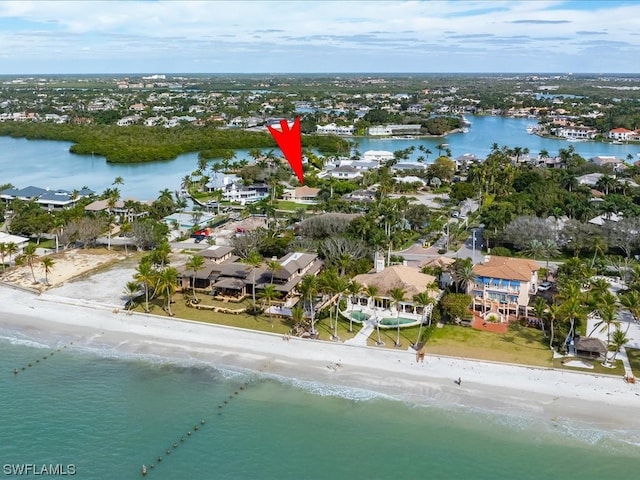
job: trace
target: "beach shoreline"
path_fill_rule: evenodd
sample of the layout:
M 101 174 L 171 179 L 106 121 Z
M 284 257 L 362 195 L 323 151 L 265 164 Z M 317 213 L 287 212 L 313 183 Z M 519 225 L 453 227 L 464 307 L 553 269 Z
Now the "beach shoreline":
M 475 408 L 501 414 L 532 418 L 547 422 L 578 422 L 589 427 L 611 431 L 639 430 L 640 424 L 637 408 L 640 403 L 640 388 L 617 377 L 430 355 L 419 361 L 413 350 L 395 350 L 295 338 L 287 339 L 280 335 L 138 313 L 129 313 L 110 305 L 75 299 L 67 299 L 48 294 L 35 295 L 0 285 L 0 326 L 6 336 L 16 335 L 53 347 L 73 340 L 75 348 L 123 357 L 147 356 L 166 359 L 171 362 L 187 362 L 222 368 L 243 369 L 303 382 L 313 382 L 374 392 L 413 404 L 448 405 Z

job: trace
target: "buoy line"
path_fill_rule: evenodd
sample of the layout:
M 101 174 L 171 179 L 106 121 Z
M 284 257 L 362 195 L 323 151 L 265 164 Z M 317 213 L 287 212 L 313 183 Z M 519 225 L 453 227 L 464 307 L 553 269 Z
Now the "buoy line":
M 218 415 L 222 415 L 222 409 L 229 404 L 229 401 L 239 396 L 240 391 L 245 391 L 245 388 L 250 385 L 251 382 L 247 380 L 236 390 L 231 394 L 221 403 L 217 405 Z M 202 427 L 206 425 L 206 421 L 203 417 L 199 423 L 194 424 L 193 431 L 188 430 L 186 434 L 189 439 L 194 433 L 199 431 Z M 178 441 L 180 442 L 172 442 L 172 447 L 165 450 L 166 457 L 167 456 L 171 455 L 172 451 L 178 449 L 179 443 L 184 443 L 186 439 L 183 434 Z M 162 455 L 158 455 L 155 460 L 157 464 L 152 461 L 149 465 L 149 469 L 153 470 L 162 463 L 163 459 L 164 459 Z M 148 472 L 146 464 L 142 464 L 141 471 L 142 476 L 146 476 Z M 258 372 L 263 372 L 268 366 L 270 362 L 262 367 Z

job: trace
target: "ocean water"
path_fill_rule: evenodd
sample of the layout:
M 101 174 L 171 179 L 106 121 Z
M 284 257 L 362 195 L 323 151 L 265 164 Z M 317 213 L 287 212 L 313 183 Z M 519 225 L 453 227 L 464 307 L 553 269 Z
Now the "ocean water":
M 616 440 L 615 435 L 568 424 L 542 424 L 538 421 L 495 414 L 451 405 L 411 405 L 371 392 L 277 378 L 265 374 L 197 364 L 179 364 L 165 358 L 121 356 L 113 350 L 93 351 L 61 339 L 50 345 L 37 344 L 14 332 L 0 332 L 0 425 L 3 431 L 0 446 L 0 476 L 8 478 L 45 478 L 39 475 L 8 475 L 6 470 L 20 464 L 73 466 L 76 479 L 141 479 L 141 465 L 147 465 L 147 479 L 389 479 L 393 478 L 472 479 L 584 479 L 621 478 L 638 473 L 640 446 Z

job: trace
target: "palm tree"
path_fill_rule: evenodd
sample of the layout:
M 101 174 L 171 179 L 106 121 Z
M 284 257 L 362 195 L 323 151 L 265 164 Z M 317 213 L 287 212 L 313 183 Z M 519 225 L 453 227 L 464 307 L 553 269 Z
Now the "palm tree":
M 351 312 L 353 312 L 354 299 L 363 289 L 363 285 L 355 280 L 352 279 L 347 286 L 347 290 L 350 296 Z M 353 331 L 352 315 L 350 315 L 349 332 Z
M 550 329 L 550 337 L 549 346 L 551 350 L 553 346 L 555 328 L 554 330 L 556 320 L 560 313 L 560 307 L 556 304 L 552 304 L 547 307 L 546 314 L 549 321 Z
M 348 292 L 349 287 L 349 283 L 346 279 L 339 276 L 332 277 L 333 283 L 332 288 L 337 295 L 336 310 L 334 329 L 334 339 L 338 340 L 339 338 L 337 328 L 338 330 L 338 324 L 340 303 L 343 295 Z
M 127 221 L 123 223 L 122 223 L 120 228 L 120 232 L 124 235 L 124 239 L 125 255 L 128 256 L 128 245 L 127 234 L 131 233 L 133 229 L 133 227 L 131 223 Z
M 598 327 L 601 327 L 601 332 L 607 331 L 607 345 L 610 341 L 610 329 L 612 324 L 619 328 L 620 322 L 616 319 L 618 308 L 615 297 L 611 292 L 607 291 L 606 295 L 599 296 L 599 304 L 597 310 L 601 319 L 600 321 L 595 324 L 593 329 L 589 335 L 590 337 Z
M 107 206 L 109 219 L 108 220 L 108 249 L 111 250 L 111 235 L 112 223 L 114 219 L 113 211 L 116 205 L 120 198 L 120 194 L 117 188 L 112 190 L 112 192 L 107 199 Z
M 123 185 L 124 183 L 124 181 L 122 177 L 121 176 L 117 176 L 112 184 L 113 185 Z
M 267 267 L 271 274 L 271 282 L 269 283 L 273 284 L 274 279 L 274 275 L 277 270 L 281 268 L 281 263 L 277 260 L 271 260 L 267 263 Z
M 304 320 L 305 311 L 304 307 L 297 303 L 291 310 L 291 316 L 294 327 L 297 330 L 302 327 Z
M 198 300 L 195 287 L 196 283 L 196 278 L 197 272 L 203 268 L 205 263 L 204 258 L 200 255 L 192 255 L 188 262 L 186 263 L 185 267 L 189 270 L 193 270 L 192 282 L 192 286 L 193 296 L 197 303 Z
M 260 292 L 259 297 L 263 302 L 263 309 L 266 302 L 267 306 L 267 309 L 269 309 L 269 317 L 271 322 L 272 317 L 272 313 L 270 310 L 271 304 L 274 299 L 280 298 L 281 294 L 280 292 L 276 290 L 275 285 L 271 284 L 269 285 L 265 285 L 262 291 Z
M 42 264 L 43 270 L 45 274 L 45 282 L 48 286 L 48 275 L 55 264 L 55 263 L 54 259 L 48 256 L 42 258 Z
M 427 306 L 431 305 L 433 302 L 432 298 L 429 295 L 429 290 L 414 295 L 413 300 L 414 304 L 423 307 L 423 317 L 420 323 L 417 337 L 415 342 L 413 346 L 417 349 L 421 339 L 422 332 L 422 328 L 425 322 L 426 318 Z M 431 324 L 431 316 L 429 313 L 429 327 Z
M 585 313 L 583 305 L 581 304 L 580 297 L 571 297 L 564 302 L 561 307 L 566 317 L 569 321 L 570 325 L 569 331 L 564 341 L 563 345 L 563 349 L 565 349 L 569 339 L 573 339 L 575 332 L 575 321 L 584 317 Z
M 0 242 L 0 255 L 2 263 L 3 272 L 4 272 L 5 266 L 5 256 L 7 253 L 7 244 L 4 242 Z
M 257 267 L 261 265 L 263 261 L 262 257 L 256 250 L 252 250 L 243 261 L 245 263 L 252 267 L 252 291 L 253 307 L 255 311 L 256 305 L 256 275 Z
M 378 294 L 378 290 L 377 286 L 373 285 L 369 285 L 365 287 L 364 291 L 367 296 L 369 300 L 370 305 L 367 306 L 370 308 L 374 308 L 375 306 L 375 302 L 377 298 Z
M 136 269 L 136 273 L 134 275 L 134 280 L 144 287 L 145 293 L 145 312 L 149 314 L 149 294 L 150 288 L 155 282 L 156 276 L 151 264 L 150 261 L 141 261 Z
M 33 264 L 37 256 L 35 252 L 36 252 L 36 244 L 28 244 L 24 249 L 22 256 L 18 257 L 17 262 L 27 264 L 30 268 L 32 275 L 34 285 L 37 281 L 33 268 Z
M 307 302 L 310 311 L 311 323 L 311 334 L 315 334 L 315 325 L 314 327 L 315 314 L 314 299 L 318 291 L 318 281 L 316 276 L 312 275 L 306 275 L 302 277 L 301 281 L 298 286 L 298 289 L 303 298 L 303 301 Z
M 456 285 L 458 292 L 467 293 L 470 285 L 475 281 L 476 277 L 475 273 L 473 271 L 473 265 L 471 259 L 467 258 L 463 259 L 457 259 L 452 266 L 452 276 Z
M 547 302 L 541 297 L 536 297 L 533 305 L 533 309 L 537 319 L 542 323 L 542 328 L 543 334 L 546 338 L 546 332 L 544 322 L 545 313 L 548 307 Z
M 9 256 L 9 265 L 11 265 L 12 259 L 12 258 L 18 251 L 18 245 L 13 242 L 8 242 L 6 247 L 7 253 Z
M 633 317 L 635 323 L 637 323 L 640 318 L 640 293 L 635 290 L 630 290 L 619 296 L 620 304 L 629 311 Z M 625 334 L 628 332 L 631 322 L 628 322 L 627 328 L 625 330 Z
M 395 287 L 388 292 L 392 300 L 392 305 L 394 305 L 396 309 L 397 331 L 397 337 L 395 342 L 395 346 L 398 347 L 400 346 L 400 330 L 399 311 L 400 303 L 405 300 L 406 290 L 400 287 Z
M 620 328 L 616 328 L 611 337 L 610 347 L 613 347 L 614 351 L 614 354 L 610 361 L 612 363 L 614 363 L 617 355 L 625 344 L 630 340 L 626 335 Z
M 172 311 L 170 306 L 172 301 L 172 294 L 175 292 L 178 275 L 177 271 L 173 266 L 168 266 L 159 273 L 158 278 L 157 290 L 165 292 L 167 302 L 166 307 L 167 311 L 170 316 L 174 315 Z
M 129 300 L 127 304 L 127 310 L 129 311 L 133 308 L 134 300 L 140 288 L 140 284 L 136 281 L 128 281 L 125 286 L 124 294 L 128 296 Z

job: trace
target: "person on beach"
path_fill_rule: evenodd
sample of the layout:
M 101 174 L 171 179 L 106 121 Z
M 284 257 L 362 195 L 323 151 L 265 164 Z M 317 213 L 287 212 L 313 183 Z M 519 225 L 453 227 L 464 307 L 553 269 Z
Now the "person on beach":
M 454 380 L 454 384 L 455 383 L 460 386 L 461 384 L 461 379 L 460 377 L 456 380 Z

